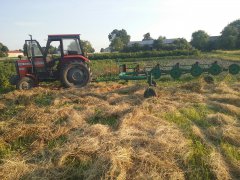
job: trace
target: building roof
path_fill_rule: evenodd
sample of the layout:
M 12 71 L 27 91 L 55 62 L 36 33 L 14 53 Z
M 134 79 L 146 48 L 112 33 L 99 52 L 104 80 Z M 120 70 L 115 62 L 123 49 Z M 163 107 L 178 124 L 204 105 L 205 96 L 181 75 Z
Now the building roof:
M 80 34 L 56 34 L 54 35 L 48 35 L 48 39 L 51 40 L 59 40 L 63 38 L 67 38 L 65 39 L 69 38 L 70 39 L 75 38 L 79 38 Z
M 209 39 L 209 41 L 214 41 L 220 38 L 220 36 L 210 36 Z
M 138 44 L 142 46 L 147 45 L 153 45 L 154 41 L 154 39 L 150 39 L 152 40 L 137 41 L 130 41 L 128 44 L 128 46 L 132 46 L 134 44 Z M 163 42 L 163 44 L 171 44 L 177 39 L 164 39 Z
M 50 34 L 52 35 L 47 35 L 50 36 L 80 36 L 80 34 Z
M 155 40 L 146 40 L 142 41 L 132 41 L 128 43 L 128 46 L 130 46 L 134 44 L 139 44 L 144 46 L 145 45 L 152 45 L 154 41 Z
M 163 42 L 163 44 L 171 44 L 177 39 L 164 39 Z

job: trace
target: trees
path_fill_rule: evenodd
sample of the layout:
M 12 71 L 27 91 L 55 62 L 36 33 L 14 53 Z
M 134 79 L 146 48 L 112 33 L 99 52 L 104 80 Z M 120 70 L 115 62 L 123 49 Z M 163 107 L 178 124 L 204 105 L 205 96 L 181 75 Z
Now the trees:
M 121 30 L 114 29 L 108 36 L 110 43 L 109 47 L 110 47 L 112 51 L 118 51 L 122 50 L 126 45 L 127 47 L 127 45 L 130 40 L 130 35 L 128 35 L 126 30 L 123 29 Z
M 80 40 L 80 42 L 84 52 L 87 53 L 91 53 L 95 52 L 95 50 L 92 46 L 90 42 L 86 40 Z M 77 47 L 76 46 L 76 42 L 72 41 L 74 42 L 72 42 L 67 46 L 71 49 L 76 49 Z
M 7 52 L 9 51 L 8 47 L 4 45 L 1 43 L 0 44 L 0 57 L 4 57 L 8 56 Z
M 161 36 L 155 40 L 152 39 L 149 32 L 143 35 L 142 41 L 137 44 L 127 47 L 130 37 L 124 29 L 120 30 L 114 29 L 108 36 L 111 43 L 110 44 L 111 51 L 137 52 L 137 51 L 160 50 L 190 49 L 195 48 L 202 51 L 208 51 L 220 49 L 232 50 L 233 49 L 240 49 L 240 19 L 235 21 L 234 21 L 225 27 L 222 32 L 220 36 L 209 36 L 205 31 L 201 30 L 196 31 L 192 33 L 192 38 L 190 44 L 186 39 L 182 38 L 174 39 L 176 40 L 171 39 L 167 39 Z M 149 42 L 152 42 L 147 40 L 153 40 L 153 45 Z M 143 41 L 148 41 L 144 43 Z
M 85 40 L 81 40 L 81 44 L 83 48 L 84 52 L 90 53 L 94 53 L 95 51 L 95 50 L 92 46 L 90 42 Z
M 209 51 L 214 50 L 216 50 L 220 48 L 220 40 L 219 36 L 214 36 L 210 38 L 209 38 L 207 50 Z
M 166 38 L 161 36 L 156 40 L 154 40 L 153 47 L 153 49 L 158 50 L 183 50 L 192 49 L 192 46 L 191 45 L 186 39 L 182 38 L 175 39 L 173 42 L 169 43 L 164 42 Z
M 122 51 L 123 52 L 138 52 L 143 50 L 143 48 L 140 44 L 136 43 L 133 43 L 135 44 L 131 44 L 133 45 L 129 47 L 127 46 L 125 46 Z
M 142 36 L 144 37 L 142 41 L 148 40 L 152 40 L 153 39 L 150 35 L 150 33 L 147 33 Z
M 163 41 L 165 41 L 163 40 L 167 38 L 166 37 L 160 36 L 159 36 L 157 40 L 154 40 L 153 45 L 153 49 L 154 49 L 158 50 L 163 49 L 164 45 Z
M 191 45 L 197 49 L 204 51 L 206 51 L 208 48 L 209 36 L 206 32 L 202 30 L 197 30 L 199 31 L 194 32 L 192 35 Z
M 124 47 L 125 46 L 126 46 L 123 42 L 121 38 L 120 37 L 116 37 L 111 41 L 110 48 L 111 46 L 111 51 L 114 51 L 112 52 L 117 51 L 121 51 Z
M 186 39 L 182 38 L 177 38 L 179 39 L 174 40 L 173 44 L 174 44 L 176 49 L 182 50 L 187 49 L 191 49 L 192 48 L 191 45 Z
M 100 52 L 104 52 L 104 48 L 102 48 L 101 47 Z
M 221 40 L 221 46 L 223 49 L 232 50 L 230 49 L 235 49 L 237 45 L 238 33 L 238 31 L 236 27 L 230 26 L 226 26 L 228 27 L 225 27 L 222 33 Z
M 49 54 L 56 54 L 57 52 L 57 48 L 51 45 L 50 44 L 48 51 Z M 46 49 L 43 49 L 43 53 L 45 50 Z M 42 48 L 44 48 L 43 46 Z
M 230 50 L 239 49 L 240 47 L 240 19 L 238 20 L 236 20 L 226 26 L 221 33 L 221 36 L 219 37 L 215 36 L 209 37 L 209 35 L 205 32 L 201 30 L 197 31 L 192 34 L 192 38 L 191 42 L 192 46 L 193 46 L 198 49 L 204 51 L 209 50 L 207 51 L 219 49 L 220 48 L 226 50 Z
M 240 20 L 236 20 L 231 23 L 224 28 L 221 34 L 222 34 L 220 40 L 220 47 L 223 49 L 231 50 L 240 48 Z

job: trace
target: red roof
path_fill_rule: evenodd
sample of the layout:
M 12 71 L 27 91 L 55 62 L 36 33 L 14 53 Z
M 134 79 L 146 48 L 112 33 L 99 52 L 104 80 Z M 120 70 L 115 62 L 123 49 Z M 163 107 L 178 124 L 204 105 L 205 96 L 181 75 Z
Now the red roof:
M 8 51 L 8 53 L 23 53 L 21 51 L 17 50 L 11 50 L 13 51 Z

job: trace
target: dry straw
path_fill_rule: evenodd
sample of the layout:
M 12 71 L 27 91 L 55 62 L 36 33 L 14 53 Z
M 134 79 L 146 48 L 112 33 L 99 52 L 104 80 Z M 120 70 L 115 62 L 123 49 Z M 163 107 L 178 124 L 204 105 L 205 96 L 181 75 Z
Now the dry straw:
M 1 124 L 1 151 L 0 178 L 6 179 L 100 179 L 184 179 L 205 173 L 192 163 L 191 154 L 195 153 L 195 157 L 201 159 L 199 166 L 203 163 L 208 171 L 212 173 L 215 179 L 230 179 L 236 177 L 239 166 L 239 159 L 231 160 L 229 152 L 225 151 L 218 142 L 226 142 L 239 151 L 239 122 L 237 118 L 240 114 L 239 93 L 232 87 L 224 83 L 215 86 L 206 84 L 201 81 L 182 85 L 177 88 L 173 86 L 157 88 L 158 97 L 146 100 L 142 96 L 145 85 L 123 85 L 115 83 L 106 83 L 92 84 L 82 89 L 63 89 L 57 90 L 49 88 L 36 88 L 28 92 L 16 91 L 6 94 L 0 101 L 0 111 L 5 114 Z M 208 107 L 209 114 L 194 116 L 201 111 L 197 109 L 195 114 L 181 114 L 181 109 L 194 108 L 196 104 Z M 200 142 L 208 153 L 207 157 L 202 157 L 200 151 L 193 148 L 195 140 Z M 178 116 L 173 115 L 178 111 Z M 206 119 L 198 119 L 202 116 Z M 11 113 L 7 110 L 11 109 Z

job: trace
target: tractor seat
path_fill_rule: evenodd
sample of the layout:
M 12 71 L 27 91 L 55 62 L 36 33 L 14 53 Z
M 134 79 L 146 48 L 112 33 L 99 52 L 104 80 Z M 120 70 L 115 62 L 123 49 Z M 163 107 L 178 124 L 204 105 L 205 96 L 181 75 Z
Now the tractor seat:
M 46 60 L 47 67 L 51 68 L 54 67 L 56 60 L 59 60 L 57 59 L 53 59 L 53 57 L 52 56 L 48 56 L 47 55 Z
M 54 59 L 50 56 L 47 56 L 46 59 L 47 64 L 48 63 Z

